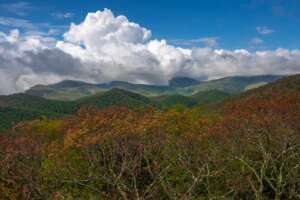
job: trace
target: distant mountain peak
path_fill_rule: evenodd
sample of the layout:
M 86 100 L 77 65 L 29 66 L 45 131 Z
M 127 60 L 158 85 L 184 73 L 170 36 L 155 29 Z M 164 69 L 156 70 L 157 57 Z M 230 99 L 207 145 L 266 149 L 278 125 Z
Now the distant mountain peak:
M 203 81 L 187 77 L 175 77 L 170 80 L 168 85 L 156 85 L 138 84 L 122 81 L 111 81 L 113 82 L 95 84 L 74 80 L 65 80 L 55 84 L 42 86 L 42 85 L 33 87 L 26 91 L 27 94 L 38 96 L 50 99 L 55 99 L 67 101 L 70 100 L 75 100 L 80 98 L 89 96 L 107 91 L 113 88 L 117 88 L 137 93 L 149 97 L 176 94 L 188 96 L 193 95 L 201 91 L 217 90 L 232 94 L 242 92 L 246 90 L 256 88 L 266 84 L 277 80 L 283 76 L 271 75 L 261 75 L 259 76 L 236 76 L 226 77 L 219 79 Z
M 186 77 L 176 77 L 172 78 L 169 82 L 169 86 L 172 87 L 181 87 L 179 88 L 186 87 L 196 85 L 200 83 L 201 82 L 197 80 L 192 78 Z
M 92 83 L 88 83 L 83 81 L 74 80 L 70 80 L 66 79 L 68 80 L 64 80 L 55 84 L 50 85 L 51 87 L 58 88 L 73 87 L 79 87 L 89 85 L 93 85 Z

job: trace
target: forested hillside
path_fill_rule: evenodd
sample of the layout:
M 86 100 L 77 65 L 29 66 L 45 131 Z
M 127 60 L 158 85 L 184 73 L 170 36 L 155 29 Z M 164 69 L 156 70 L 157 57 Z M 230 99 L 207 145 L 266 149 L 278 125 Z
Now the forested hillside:
M 0 96 L 0 130 L 8 128 L 17 123 L 21 121 L 39 118 L 42 117 L 47 117 L 51 118 L 60 117 L 70 114 L 74 113 L 78 108 L 77 104 L 74 102 L 66 102 L 49 100 L 39 97 L 23 94 L 16 94 L 14 95 L 4 96 Z
M 119 89 L 112 89 L 112 90 L 102 93 L 79 99 L 80 100 L 64 102 L 64 101 L 49 100 L 39 97 L 33 96 L 25 94 L 20 94 L 5 96 L 0 96 L 0 130 L 6 129 L 19 122 L 27 120 L 42 118 L 58 118 L 66 116 L 75 113 L 79 108 L 87 106 L 94 106 L 100 109 L 106 108 L 110 106 L 125 106 L 129 108 L 136 109 L 151 106 L 157 106 L 149 99 L 140 95 L 134 93 Z
M 154 107 L 157 109 L 167 109 L 178 105 L 182 105 L 187 107 L 200 106 L 204 106 L 211 103 L 220 102 L 230 95 L 219 91 L 213 91 L 201 92 L 193 96 L 172 95 L 168 95 L 152 98 L 148 98 L 138 94 L 121 89 L 115 88 L 104 92 L 100 92 L 94 95 L 83 97 L 77 100 L 69 101 L 63 101 L 51 100 L 26 94 L 18 94 L 6 96 L 0 96 L 0 130 L 4 130 L 11 127 L 21 121 L 42 118 L 58 118 L 73 114 L 82 107 L 90 106 L 94 106 L 99 109 L 103 109 L 112 106 L 124 106 L 133 109 L 139 109 L 149 107 Z M 70 82 L 62 84 L 70 86 Z M 71 85 L 73 87 L 73 81 Z
M 118 89 L 90 98 L 85 98 L 78 101 L 84 106 L 73 114 L 62 118 L 48 119 L 44 118 L 23 122 L 0 134 L 0 199 L 279 199 L 298 199 L 300 194 L 300 104 L 299 75 L 289 77 L 233 97 L 226 98 L 224 102 L 217 101 L 219 110 L 207 110 L 198 105 L 193 107 L 174 106 L 163 109 L 155 108 L 149 99 L 137 94 Z M 8 109 L 10 104 L 15 109 L 22 107 L 27 109 L 34 105 L 13 100 L 2 100 L 1 105 Z M 181 97 L 171 96 L 189 104 L 189 100 Z M 219 92 L 213 92 L 212 98 L 219 97 Z M 160 97 L 168 103 L 169 97 Z M 42 103 L 38 110 L 44 108 Z M 199 94 L 194 98 L 200 98 Z

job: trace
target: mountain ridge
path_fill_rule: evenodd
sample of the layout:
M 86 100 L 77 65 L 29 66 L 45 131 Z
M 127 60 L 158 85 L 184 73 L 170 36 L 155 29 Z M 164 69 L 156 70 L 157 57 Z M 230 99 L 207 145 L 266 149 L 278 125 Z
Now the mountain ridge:
M 195 79 L 184 77 L 176 77 L 170 80 L 168 85 L 156 85 L 136 84 L 123 81 L 114 81 L 107 83 L 96 84 L 79 81 L 66 80 L 58 83 L 46 86 L 47 85 L 41 86 L 42 85 L 35 86 L 24 92 L 25 93 L 50 99 L 67 101 L 71 100 L 75 100 L 86 96 L 90 96 L 98 93 L 107 91 L 113 88 L 118 88 L 133 92 L 149 97 L 156 97 L 166 95 L 176 95 L 191 96 L 201 91 L 218 90 L 227 93 L 235 94 L 253 88 L 258 87 L 277 80 L 285 76 L 277 75 L 260 75 L 258 76 L 231 76 L 213 80 L 203 81 L 199 81 Z
M 100 109 L 106 108 L 112 106 L 125 106 L 133 109 L 140 108 L 153 107 L 167 109 L 176 105 L 179 104 L 189 107 L 200 106 L 209 107 L 212 105 L 217 105 L 217 107 L 231 101 L 239 101 L 240 99 L 247 98 L 250 96 L 269 96 L 275 92 L 288 93 L 298 93 L 300 90 L 300 75 L 292 75 L 294 76 L 289 76 L 255 89 L 251 89 L 242 93 L 232 94 L 216 89 L 194 92 L 192 95 L 186 96 L 179 93 L 167 94 L 150 98 L 134 92 L 118 88 L 113 88 L 108 90 L 104 90 L 93 95 L 84 96 L 76 100 L 68 101 L 53 100 L 38 96 L 27 94 L 22 94 L 4 95 L 0 96 L 0 130 L 4 128 L 8 128 L 21 121 L 34 119 L 45 116 L 46 117 L 61 117 L 75 113 L 80 107 L 87 106 L 94 106 Z M 66 85 L 70 86 L 71 81 Z M 273 81 L 276 77 L 271 77 Z M 229 79 L 224 79 L 220 81 L 227 80 Z

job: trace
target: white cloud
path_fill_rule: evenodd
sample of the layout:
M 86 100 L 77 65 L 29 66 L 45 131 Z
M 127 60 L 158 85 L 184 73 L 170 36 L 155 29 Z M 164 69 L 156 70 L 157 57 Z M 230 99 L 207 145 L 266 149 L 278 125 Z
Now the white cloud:
M 56 41 L 52 38 L 33 35 L 21 35 L 17 29 L 16 29 L 7 34 L 0 32 L 0 94 L 6 94 L 23 91 L 36 84 L 49 83 L 53 83 L 60 80 L 64 77 L 66 78 L 77 77 L 71 72 L 77 71 L 72 68 L 69 73 L 65 70 L 58 70 L 67 68 L 64 66 L 72 66 L 80 68 L 80 62 L 75 59 L 71 56 L 59 50 L 54 48 Z
M 257 27 L 256 28 L 257 32 L 262 35 L 267 35 L 271 34 L 275 32 L 274 30 L 265 26 L 259 26 Z
M 52 25 L 49 23 L 32 23 L 31 21 L 24 19 L 8 17 L 0 17 L 0 28 L 2 25 L 6 29 L 19 29 L 27 35 L 41 36 L 43 37 L 56 36 L 61 35 L 69 28 L 68 26 L 60 25 Z
M 72 42 L 77 44 L 81 43 L 88 48 L 97 49 L 97 44 L 102 43 L 106 44 L 112 42 L 115 44 L 134 43 L 143 43 L 147 41 L 151 36 L 151 32 L 135 23 L 131 22 L 124 16 L 119 16 L 115 17 L 111 11 L 106 8 L 103 12 L 98 11 L 95 13 L 88 13 L 84 21 L 80 24 L 71 24 L 70 30 L 64 34 L 65 41 Z
M 251 40 L 251 44 L 254 45 L 260 45 L 264 43 L 264 41 L 260 38 L 254 38 Z
M 55 18 L 60 19 L 66 19 L 74 17 L 74 13 L 68 12 L 62 13 L 64 12 L 58 12 L 50 14 Z
M 218 46 L 218 42 L 219 38 L 217 37 L 209 37 L 205 38 L 202 38 L 201 41 L 205 46 L 210 47 L 214 47 Z
M 9 27 L 20 28 L 30 29 L 34 29 L 36 28 L 35 25 L 33 25 L 30 21 L 23 19 L 14 18 L 8 17 L 0 17 L 0 25 Z
M 203 45 L 207 47 L 214 47 L 218 46 L 218 43 L 219 37 L 204 37 L 206 38 L 189 39 L 175 39 L 170 41 L 172 44 L 182 46 L 196 46 Z
M 182 48 L 171 45 L 165 40 L 151 39 L 151 31 L 135 23 L 131 22 L 124 16 L 115 16 L 109 9 L 93 13 L 89 13 L 83 22 L 71 25 L 69 29 L 64 35 L 64 40 L 58 41 L 46 35 L 22 34 L 15 29 L 8 34 L 0 33 L 0 93 L 4 94 L 22 91 L 36 84 L 50 84 L 65 79 L 73 79 L 94 82 L 105 82 L 115 80 L 120 80 L 139 83 L 166 84 L 170 78 L 177 76 L 200 77 L 206 77 L 210 79 L 236 75 L 281 74 L 300 73 L 300 50 L 279 49 L 271 51 L 262 51 L 250 52 L 244 49 L 235 50 L 215 49 L 210 47 L 202 48 Z

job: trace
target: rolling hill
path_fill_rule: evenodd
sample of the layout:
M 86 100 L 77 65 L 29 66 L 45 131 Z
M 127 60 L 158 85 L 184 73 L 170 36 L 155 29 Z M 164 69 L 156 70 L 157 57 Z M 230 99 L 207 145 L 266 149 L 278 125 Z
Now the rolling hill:
M 97 87 L 96 85 L 90 84 L 83 82 L 67 80 L 55 84 L 46 86 L 44 85 L 37 85 L 29 89 L 26 93 L 27 94 L 35 96 L 43 97 L 49 99 L 55 100 L 70 101 L 82 98 L 82 97 L 94 95 L 94 94 L 107 91 L 107 89 Z
M 157 104 L 161 106 L 163 108 L 167 108 L 172 107 L 178 105 L 183 105 L 187 107 L 192 107 L 198 104 L 198 102 L 194 99 L 188 96 L 178 95 L 164 95 L 162 96 L 161 96 L 153 98 L 153 100 L 157 102 Z
M 148 98 L 143 96 L 136 93 L 131 92 L 121 89 L 115 88 L 106 92 L 87 97 L 75 101 L 79 107 L 89 105 L 94 106 L 100 109 L 105 108 L 111 106 L 124 106 L 135 109 L 136 108 L 144 108 L 148 106 L 155 106 L 154 102 L 153 102 L 149 99 Z
M 300 79 L 300 75 L 296 75 L 277 80 L 280 76 L 231 77 L 211 81 L 199 82 L 198 85 L 193 85 L 196 81 L 180 78 L 177 82 L 177 87 L 172 83 L 173 87 L 167 86 L 143 85 L 117 81 L 106 84 L 93 84 L 77 81 L 65 81 L 49 86 L 36 86 L 32 88 L 24 94 L 17 94 L 5 96 L 0 96 L 0 129 L 8 128 L 21 121 L 37 118 L 42 116 L 51 117 L 59 117 L 71 114 L 77 111 L 80 107 L 90 105 L 95 106 L 101 109 L 111 106 L 124 106 L 132 108 L 144 108 L 149 106 L 153 106 L 163 108 L 168 108 L 178 104 L 181 104 L 187 107 L 192 107 L 198 105 L 205 105 L 219 103 L 226 99 L 226 102 L 255 95 L 267 95 L 275 91 L 287 91 L 292 92 L 299 91 Z M 274 82 L 263 87 L 262 85 L 268 82 Z M 140 94 L 146 94 L 153 97 L 149 98 Z M 231 94 L 242 93 L 229 98 Z M 259 86 L 259 88 L 249 89 Z M 52 100 L 54 99 L 62 99 L 60 100 Z
M 100 109 L 106 108 L 112 106 L 125 106 L 133 109 L 137 109 L 149 107 L 168 108 L 180 104 L 188 107 L 192 107 L 198 105 L 203 105 L 220 101 L 221 101 L 229 94 L 219 91 L 212 91 L 200 92 L 192 96 L 172 95 L 165 95 L 152 98 L 148 98 L 139 94 L 117 88 L 113 88 L 113 89 L 93 95 L 81 98 L 77 100 L 69 101 L 65 101 L 51 100 L 40 97 L 27 94 L 17 94 L 5 96 L 0 96 L 0 130 L 11 127 L 13 125 L 21 121 L 35 119 L 43 116 L 51 118 L 61 117 L 67 115 L 75 113 L 80 107 L 87 106 L 94 106 Z
M 186 87 L 200 84 L 200 81 L 190 78 L 186 77 L 176 77 L 172 79 L 169 82 L 169 86 L 175 88 L 182 88 Z
M 226 93 L 235 94 L 264 85 L 282 78 L 282 76 L 268 75 L 261 76 L 253 76 L 245 77 L 241 76 L 227 77 L 221 79 L 206 81 L 200 81 L 184 77 L 176 77 L 170 80 L 168 85 L 154 85 L 136 84 L 120 81 L 115 81 L 108 83 L 98 84 L 94 84 L 77 81 L 68 80 L 55 84 L 46 86 L 44 85 L 38 85 L 33 87 L 26 91 L 27 94 L 43 97 L 48 99 L 52 99 L 68 101 L 73 100 L 92 95 L 105 92 L 113 88 L 117 88 L 140 94 L 149 97 L 155 97 L 167 95 L 177 95 L 192 96 L 199 92 L 214 90 L 222 91 Z
M 267 96 L 272 93 L 274 92 L 291 93 L 299 93 L 300 91 L 300 75 L 294 75 L 286 77 L 266 85 L 260 87 L 255 89 L 249 90 L 246 92 L 240 95 L 240 96 L 244 97 L 254 95 L 263 95 Z
M 230 94 L 222 91 L 216 90 L 211 90 L 207 91 L 201 91 L 191 96 L 191 97 L 197 101 L 199 105 L 203 105 L 215 103 L 222 102 L 222 101 L 230 96 Z
M 17 123 L 21 121 L 28 120 L 44 116 L 51 117 L 59 117 L 65 115 L 70 114 L 76 111 L 78 107 L 75 102 L 65 102 L 59 101 L 49 100 L 39 97 L 29 95 L 25 94 L 13 94 L 15 95 L 4 96 L 0 96 L 0 130 L 11 127 L 12 125 Z
M 257 88 L 251 89 L 239 94 L 231 96 L 221 103 L 219 106 L 221 106 L 229 104 L 239 103 L 248 101 L 250 99 L 260 99 L 264 101 L 272 101 L 272 99 L 277 98 L 283 98 L 281 99 L 288 98 L 291 96 L 300 95 L 300 75 L 292 75 L 283 78 L 274 82 L 268 84 Z
M 8 128 L 21 121 L 34 119 L 45 116 L 51 118 L 60 117 L 71 114 L 75 113 L 80 107 L 87 106 L 94 106 L 101 109 L 111 106 L 124 106 L 135 109 L 136 108 L 144 108 L 150 106 L 157 106 L 149 99 L 141 95 L 120 89 L 111 89 L 109 91 L 86 97 L 73 101 L 69 101 L 67 102 L 63 101 L 51 100 L 40 97 L 30 95 L 26 94 L 17 94 L 5 96 L 0 96 L 0 130 Z
M 191 96 L 178 95 L 164 95 L 152 98 L 157 102 L 158 106 L 159 105 L 163 108 L 167 108 L 172 107 L 178 105 L 183 105 L 187 107 L 191 107 L 199 105 L 200 106 L 207 106 L 205 105 L 221 102 L 225 99 L 231 95 L 228 93 L 216 90 L 210 90 L 208 91 L 201 91 Z
M 239 76 L 227 77 L 220 79 L 203 82 L 197 85 L 186 87 L 178 91 L 182 94 L 191 95 L 197 94 L 195 93 L 202 91 L 217 90 L 232 94 L 243 92 L 247 90 L 259 87 L 275 81 L 283 77 L 284 76 L 268 75 L 263 75 L 261 76 Z

